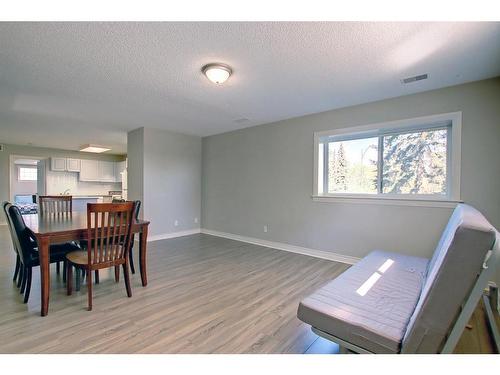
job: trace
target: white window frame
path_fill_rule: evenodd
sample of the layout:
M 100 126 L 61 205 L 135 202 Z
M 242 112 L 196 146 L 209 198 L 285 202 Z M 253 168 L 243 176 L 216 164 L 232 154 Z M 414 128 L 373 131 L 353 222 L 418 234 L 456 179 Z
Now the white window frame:
M 18 181 L 21 182 L 37 182 L 38 177 L 37 175 L 37 179 L 32 180 L 30 179 L 22 179 L 21 176 L 21 169 L 32 169 L 37 170 L 37 166 L 19 165 L 17 167 L 17 173 Z
M 322 131 L 314 133 L 314 149 L 313 200 L 320 202 L 338 202 L 388 204 L 420 206 L 430 206 L 453 207 L 460 202 L 461 137 L 462 117 L 462 112 L 447 113 L 406 119 L 380 123 Z M 375 137 L 392 132 L 402 132 L 417 131 L 421 129 L 440 128 L 449 127 L 447 145 L 447 195 L 429 194 L 378 194 L 327 193 L 329 192 L 319 193 L 319 151 L 320 139 L 328 136 L 339 139 L 354 139 Z

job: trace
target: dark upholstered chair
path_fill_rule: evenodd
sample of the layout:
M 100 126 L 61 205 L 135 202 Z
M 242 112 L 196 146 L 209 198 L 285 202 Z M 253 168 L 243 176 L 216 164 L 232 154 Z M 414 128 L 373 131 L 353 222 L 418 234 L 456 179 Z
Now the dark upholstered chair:
M 25 224 L 19 208 L 14 205 L 10 205 L 7 211 L 9 220 L 12 227 L 12 233 L 15 246 L 18 252 L 21 265 L 20 270 L 22 280 L 21 289 L 20 293 L 24 293 L 24 303 L 27 303 L 30 293 L 32 274 L 32 268 L 40 265 L 37 240 L 33 233 Z M 80 249 L 77 245 L 67 243 L 65 244 L 56 244 L 50 246 L 50 263 L 65 261 L 66 253 Z
M 20 274 L 21 263 L 18 250 L 14 240 L 13 230 L 12 227 L 8 213 L 8 208 L 13 205 L 5 200 L 2 204 L 2 206 L 3 210 L 6 217 L 7 224 L 9 228 L 10 233 L 13 246 L 13 250 L 15 251 L 16 255 L 16 263 L 15 270 L 13 278 L 13 280 L 15 283 L 19 275 L 19 280 L 17 285 L 18 287 L 22 284 L 21 283 L 22 280 Z

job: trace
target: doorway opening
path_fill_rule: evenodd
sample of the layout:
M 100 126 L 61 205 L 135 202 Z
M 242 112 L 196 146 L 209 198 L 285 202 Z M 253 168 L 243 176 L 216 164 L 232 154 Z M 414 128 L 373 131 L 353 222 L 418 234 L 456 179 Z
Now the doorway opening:
M 21 214 L 28 214 L 37 213 L 37 196 L 40 183 L 39 163 L 42 158 L 27 156 L 21 156 L 11 155 L 10 162 L 10 199 L 15 205 L 19 207 Z

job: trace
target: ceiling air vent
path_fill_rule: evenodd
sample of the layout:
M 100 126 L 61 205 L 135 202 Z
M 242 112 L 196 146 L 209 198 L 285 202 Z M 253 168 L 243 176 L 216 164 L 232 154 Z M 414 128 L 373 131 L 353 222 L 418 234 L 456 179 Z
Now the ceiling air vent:
M 402 84 L 407 84 L 418 81 L 428 79 L 428 74 L 423 74 L 421 75 L 414 76 L 412 77 L 408 77 L 400 80 Z
M 247 118 L 242 118 L 234 120 L 234 122 L 239 124 L 244 123 L 250 120 Z

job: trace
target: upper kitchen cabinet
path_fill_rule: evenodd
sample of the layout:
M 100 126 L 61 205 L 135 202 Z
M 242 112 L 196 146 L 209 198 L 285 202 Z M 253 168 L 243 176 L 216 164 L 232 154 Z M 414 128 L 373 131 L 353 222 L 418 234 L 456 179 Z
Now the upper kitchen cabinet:
M 80 172 L 81 168 L 81 163 L 80 159 L 76 159 L 68 158 L 66 160 L 66 165 L 67 171 L 72 172 Z
M 66 171 L 66 158 L 54 157 L 52 157 L 51 160 L 51 170 L 54 171 Z
M 81 160 L 80 161 L 80 172 L 79 177 L 80 181 L 97 181 L 99 180 L 99 176 L 98 161 L 96 160 L 87 160 L 83 159 Z
M 110 161 L 90 160 L 86 160 L 82 159 L 80 162 L 80 181 L 112 182 L 115 182 L 115 163 Z
M 63 171 L 72 172 L 79 172 L 79 180 L 89 182 L 122 182 L 121 174 L 126 168 L 126 161 L 120 162 L 96 160 L 81 159 L 65 158 L 51 157 L 51 171 L 65 172 Z
M 68 158 L 56 157 L 52 157 L 51 160 L 51 170 L 53 171 L 62 172 L 66 171 L 71 172 L 80 172 L 80 160 L 78 159 Z
M 102 161 L 98 161 L 98 165 L 99 181 L 106 182 L 115 182 L 115 164 L 114 162 Z

